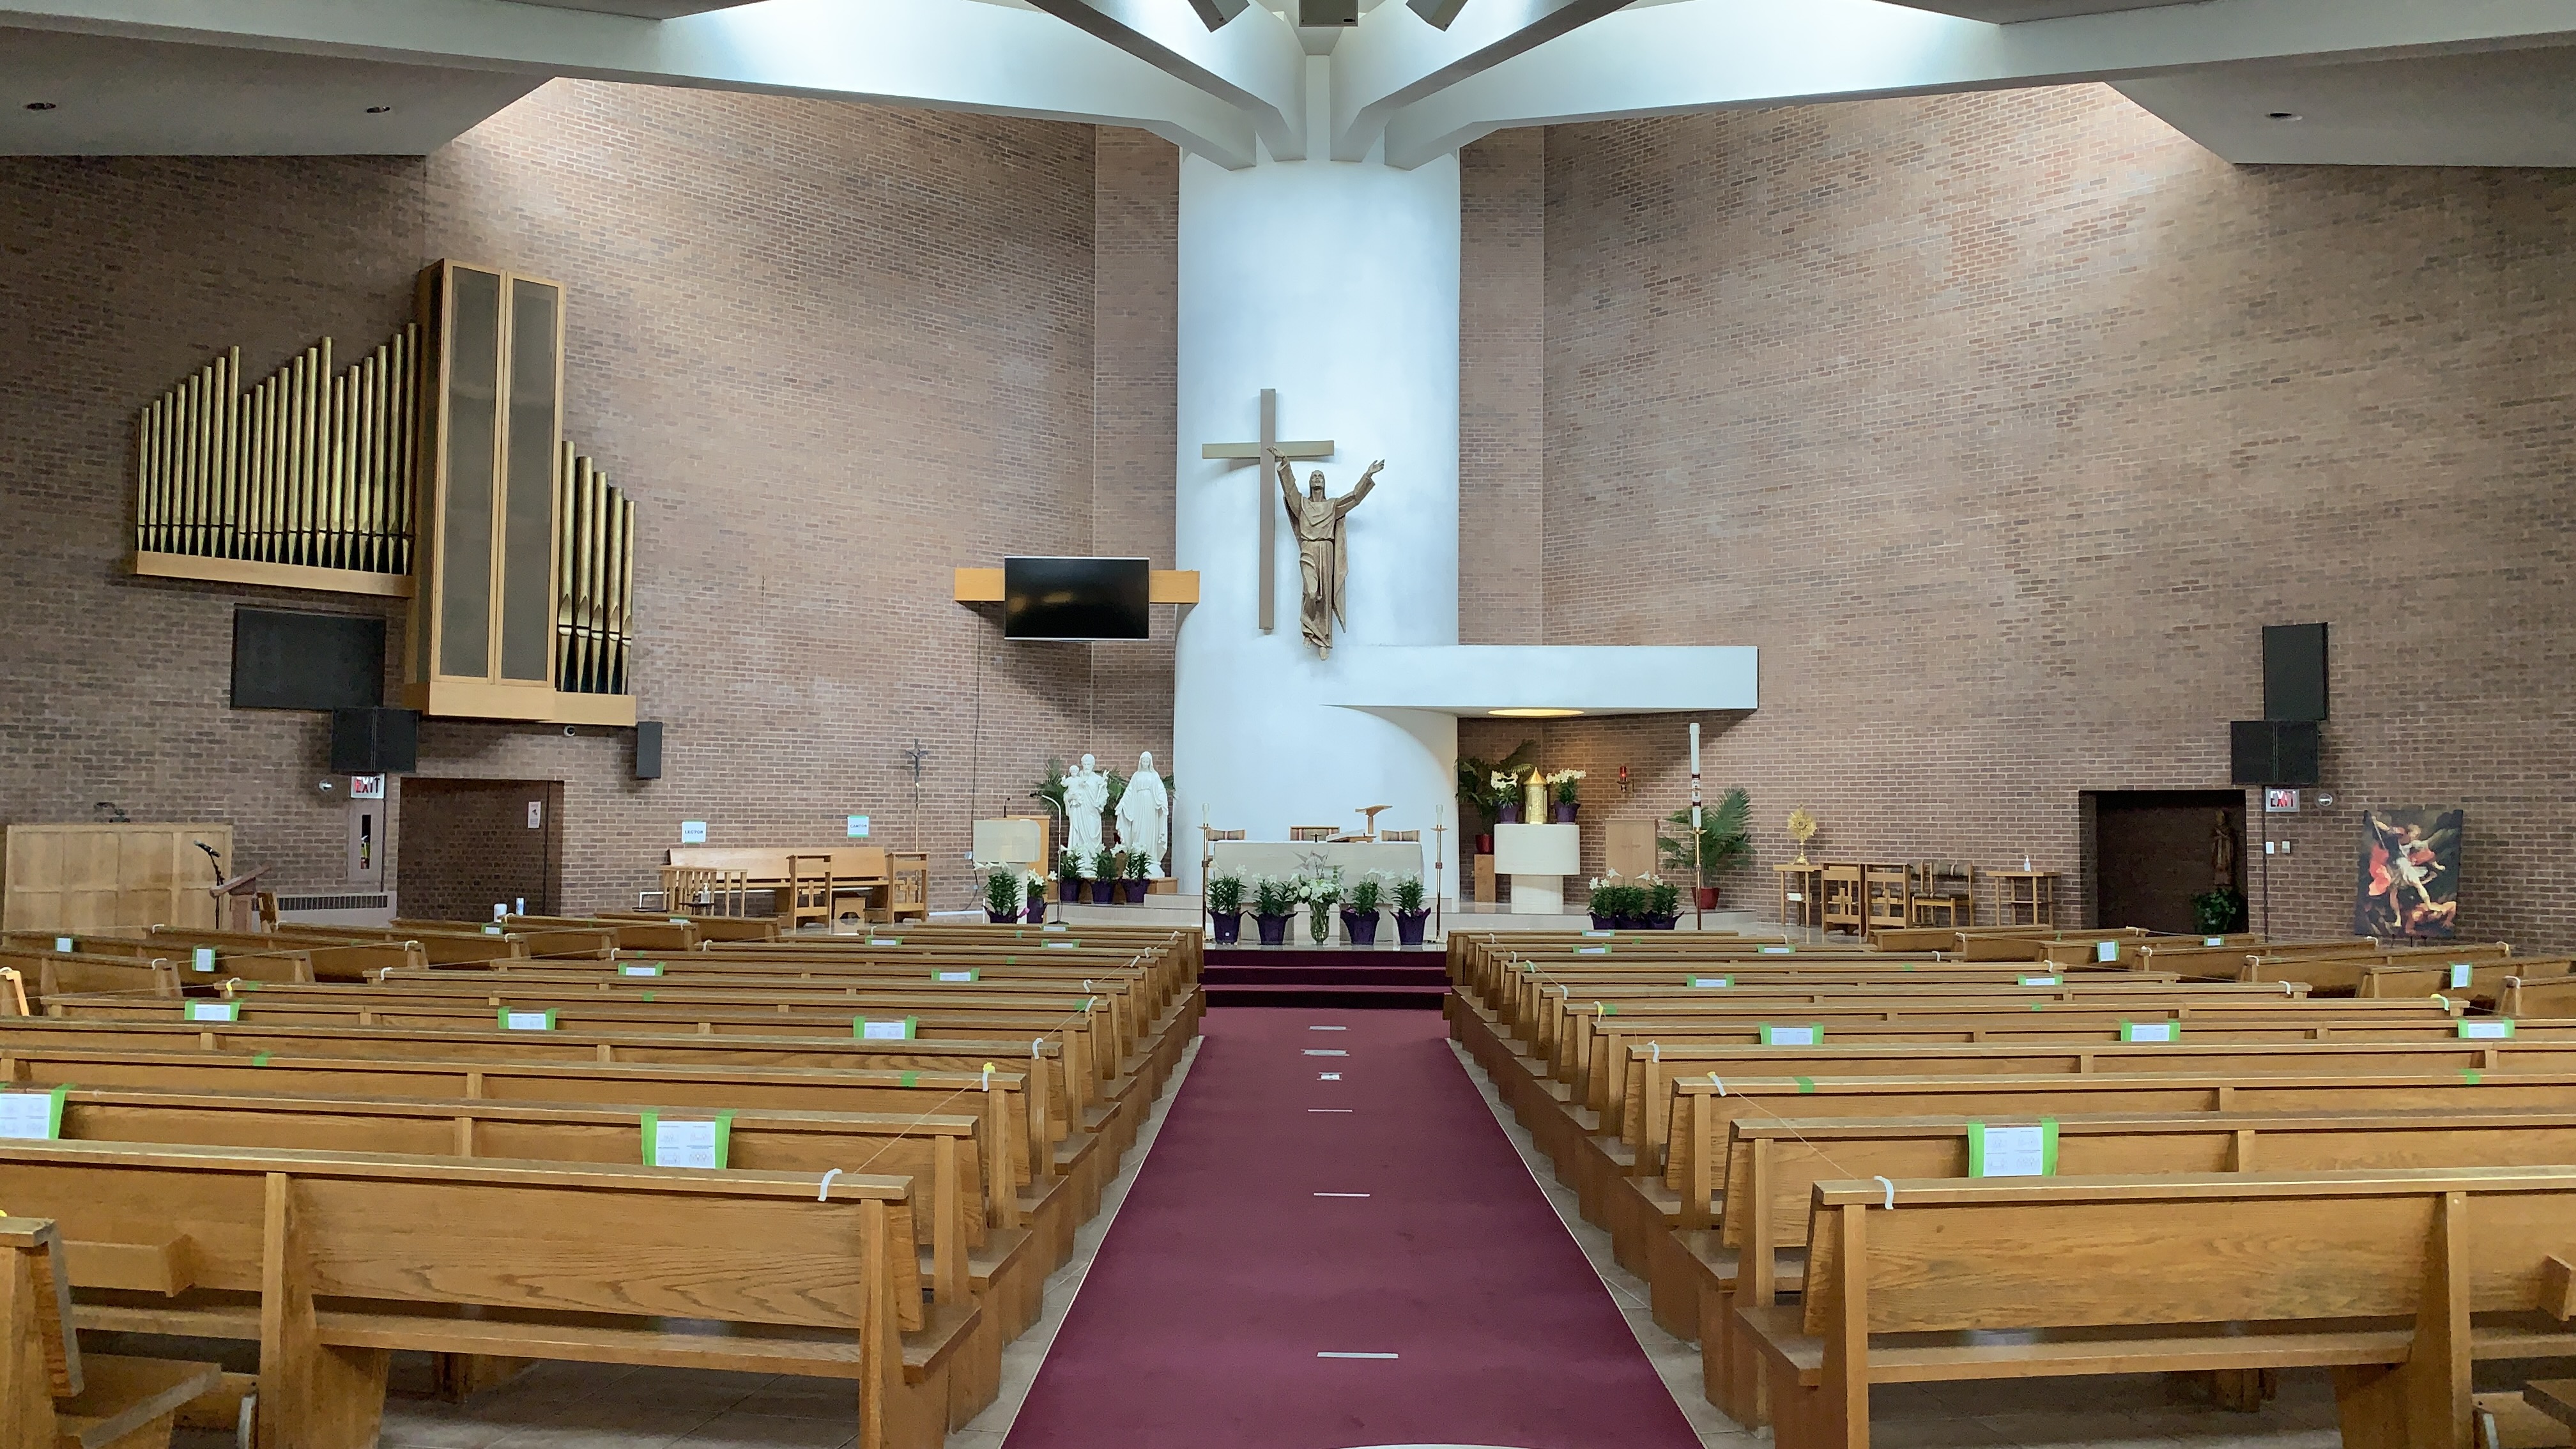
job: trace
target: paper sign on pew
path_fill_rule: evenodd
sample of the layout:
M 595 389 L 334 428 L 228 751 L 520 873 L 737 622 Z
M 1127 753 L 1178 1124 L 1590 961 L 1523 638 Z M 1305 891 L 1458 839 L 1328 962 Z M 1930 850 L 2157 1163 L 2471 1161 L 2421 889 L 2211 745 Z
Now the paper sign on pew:
M 2055 975 L 2023 975 L 2018 978 L 2018 985 L 2025 987 L 2054 987 L 2062 984 L 2062 978 Z
M 2463 1019 L 2457 1023 L 2457 1034 L 2460 1039 L 2475 1040 L 2493 1040 L 2512 1039 L 2515 1035 L 2516 1022 L 2509 1018 Z
M 866 1041 L 908 1041 L 916 1039 L 918 1018 L 908 1016 L 900 1019 L 874 1020 L 863 1017 L 854 1020 L 854 1039 Z
M 935 983 L 973 983 L 980 981 L 980 969 L 942 969 L 933 971 L 931 978 Z
M 55 950 L 59 953 L 72 953 L 75 949 L 75 938 L 70 936 L 57 936 L 55 940 Z
M 1696 976 L 1688 978 L 1686 985 L 1695 988 L 1727 988 L 1733 985 L 1733 976 Z
M 241 1002 L 235 1001 L 190 1001 L 185 1004 L 183 1016 L 185 1020 L 193 1022 L 238 1022 Z
M 2097 941 L 2095 958 L 2098 963 L 2113 963 L 2119 961 L 2119 942 L 2114 940 Z
M 2138 1022 L 2123 1020 L 2120 1024 L 2120 1041 L 2127 1042 L 2173 1043 L 2179 1040 L 2179 1023 L 2174 1021 Z
M 510 1031 L 556 1031 L 557 1009 L 529 1010 L 502 1007 L 496 1012 L 499 1029 Z
M 2037 1124 L 1993 1125 L 1971 1120 L 1967 1125 L 1969 1169 L 1968 1176 L 1978 1178 L 2053 1176 L 2057 1173 L 2059 1125 L 2055 1118 L 2043 1118 Z
M 217 957 L 216 948 L 209 946 L 199 946 L 192 949 L 192 969 L 199 972 L 213 972 L 217 966 Z
M 65 1084 L 46 1091 L 0 1091 L 0 1139 L 31 1140 L 59 1140 L 65 1100 L 70 1085 Z
M 642 1113 L 642 1156 L 644 1165 L 704 1169 L 725 1169 L 729 1164 L 729 1137 L 732 1111 L 719 1112 L 713 1119 L 665 1119 L 657 1112 Z
M 619 969 L 620 975 L 626 977 L 658 978 L 665 975 L 665 965 L 661 963 L 622 963 Z
M 1764 1045 L 1799 1046 L 1818 1046 L 1823 1044 L 1824 1032 L 1821 1024 L 1776 1026 L 1766 1022 L 1759 1024 L 1759 1041 Z
M 2468 988 L 2472 985 L 2473 967 L 2471 963 L 2457 962 L 2449 964 L 2448 987 L 2452 989 Z

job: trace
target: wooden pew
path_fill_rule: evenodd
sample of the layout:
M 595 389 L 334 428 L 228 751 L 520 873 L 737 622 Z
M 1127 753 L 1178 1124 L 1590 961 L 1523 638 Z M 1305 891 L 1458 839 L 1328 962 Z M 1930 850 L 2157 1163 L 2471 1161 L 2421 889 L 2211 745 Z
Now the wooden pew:
M 2361 954 L 2291 958 L 2264 956 L 2251 957 L 2235 975 L 2240 981 L 2293 980 L 2306 982 L 2315 994 L 2356 994 L 2368 970 L 2385 966 L 2499 963 L 2510 961 L 2513 949 L 2507 942 L 2486 944 L 2462 943 L 2441 948 L 2393 949 Z
M 2538 958 L 2516 957 L 2502 960 L 2394 962 L 2363 967 L 2355 994 L 2360 998 L 2441 996 L 2490 1008 L 2499 999 L 2507 980 L 2543 981 L 2567 977 L 2576 967 L 2576 957 Z
M 224 1376 L 216 1364 L 83 1353 L 71 1312 L 71 1276 L 57 1223 L 42 1218 L 0 1216 L 0 1332 L 0 1443 L 15 1449 L 167 1449 L 176 1410 L 216 1388 Z
M 478 931 L 486 935 L 516 936 L 524 943 L 527 956 L 539 958 L 580 959 L 606 959 L 616 948 L 617 929 L 604 925 L 539 926 L 514 928 L 502 923 L 443 922 L 397 918 L 392 924 L 392 930 L 461 935 Z
M 2473 1358 L 2553 1357 L 2576 1353 L 2576 1334 L 2565 1327 L 2566 1228 L 2576 1217 L 2576 1169 L 2436 1169 L 2336 1173 L 1818 1183 L 1814 1195 L 1803 1303 L 1738 1313 L 1762 1353 L 1779 1449 L 1867 1445 L 1870 1384 L 2169 1371 L 2326 1367 L 2333 1371 L 2346 1446 L 2438 1445 L 2469 1449 Z M 2471 1322 L 2471 1314 L 2520 1314 L 2511 1321 Z
M 1803 1277 L 1794 1264 L 1784 1278 L 1776 1254 L 1806 1244 L 1808 1207 L 1817 1182 L 1884 1177 L 1897 1180 L 1969 1177 L 1970 1118 L 1785 1118 L 1735 1122 L 1721 1226 L 1713 1241 L 1696 1245 L 1695 1262 L 1708 1270 L 1698 1305 L 1710 1399 L 1746 1425 L 1760 1423 L 1758 1363 L 1751 1347 L 1730 1332 L 1732 1307 L 1763 1310 L 1799 1288 Z M 2057 1175 L 2081 1177 L 2238 1173 L 2301 1173 L 2399 1168 L 2523 1167 L 2576 1162 L 2576 1111 L 2555 1108 L 2518 1111 L 2150 1114 L 2056 1115 Z
M 80 1326 L 114 1331 L 255 1340 L 261 1345 L 258 1432 L 261 1449 L 363 1449 L 376 1441 L 389 1352 L 400 1350 L 702 1367 L 852 1380 L 857 1444 L 936 1448 L 949 1419 L 955 1355 L 907 1363 L 899 1319 L 916 1272 L 899 1216 L 910 1204 L 902 1179 L 841 1175 L 818 1202 L 812 1175 L 553 1163 L 477 1163 L 393 1154 L 11 1140 L 0 1144 L 0 1202 L 57 1218 L 69 1244 Z M 124 1293 L 131 1264 L 164 1262 L 184 1250 L 193 1291 L 168 1297 Z M 935 1322 L 977 1309 L 922 1309 Z
M 76 955 L 120 958 L 135 962 L 165 961 L 184 978 L 207 982 L 233 977 L 284 982 L 307 982 L 315 979 L 315 964 L 310 950 L 272 944 L 258 951 L 216 946 L 211 966 L 200 965 L 203 959 L 192 949 L 198 943 L 183 935 L 166 938 L 140 933 L 133 935 L 102 933 L 63 937 L 39 933 L 12 933 L 0 939 L 0 948 L 17 955 L 51 950 L 60 955 L 59 941 L 72 940 Z
M 610 921 L 648 921 L 687 922 L 697 929 L 701 942 L 728 941 L 764 941 L 778 939 L 779 933 L 776 917 L 734 917 L 704 912 L 675 909 L 667 912 L 623 911 L 605 911 L 597 913 L 597 918 Z
M 171 961 L 92 952 L 63 953 L 0 947 L 0 965 L 19 972 L 31 1012 L 41 1012 L 44 997 L 61 994 L 118 993 L 169 999 L 183 994 L 179 969 Z M 16 1008 L 13 996 L 2 1009 L 13 1014 Z
M 603 930 L 611 934 L 614 949 L 666 952 L 696 952 L 705 940 L 695 922 L 684 917 L 628 918 L 543 916 L 512 914 L 500 920 L 506 931 L 540 931 L 558 929 Z

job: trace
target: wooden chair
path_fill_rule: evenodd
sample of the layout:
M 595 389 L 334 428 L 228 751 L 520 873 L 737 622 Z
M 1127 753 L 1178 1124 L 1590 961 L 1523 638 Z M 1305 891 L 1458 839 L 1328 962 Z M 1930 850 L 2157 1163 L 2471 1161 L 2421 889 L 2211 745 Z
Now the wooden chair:
M 1903 864 L 1874 864 L 1863 867 L 1867 927 L 1872 928 L 1904 928 L 1908 923 L 1912 868 Z
M 658 869 L 662 885 L 660 894 L 664 905 L 671 910 L 680 910 L 709 907 L 715 880 L 715 871 L 700 867 L 664 865 Z
M 1915 868 L 1908 909 L 1908 927 L 1963 929 L 1973 927 L 1976 867 L 1972 864 L 1956 862 L 1923 862 Z
M 1864 868 L 1857 864 L 1836 865 L 1828 864 L 1821 870 L 1821 927 L 1828 931 L 1842 929 L 1858 934 L 1864 929 L 1867 919 L 1864 900 Z
M 1293 843 L 1319 843 L 1331 841 L 1341 832 L 1335 826 L 1291 826 L 1288 832 L 1289 840 Z
M 888 923 L 896 923 L 911 920 L 927 923 L 929 916 L 929 860 L 925 853 L 890 853 L 889 901 L 887 915 Z
M 829 854 L 791 854 L 787 859 L 789 871 L 785 904 L 789 930 L 800 929 L 810 921 L 829 927 L 836 911 L 836 891 Z
M 0 1217 L 0 1319 L 5 1321 L 6 1342 L 0 1345 L 0 1441 L 18 1449 L 167 1449 L 177 1408 L 219 1388 L 224 1376 L 218 1364 L 83 1354 L 71 1318 L 70 1276 L 56 1222 L 46 1219 Z

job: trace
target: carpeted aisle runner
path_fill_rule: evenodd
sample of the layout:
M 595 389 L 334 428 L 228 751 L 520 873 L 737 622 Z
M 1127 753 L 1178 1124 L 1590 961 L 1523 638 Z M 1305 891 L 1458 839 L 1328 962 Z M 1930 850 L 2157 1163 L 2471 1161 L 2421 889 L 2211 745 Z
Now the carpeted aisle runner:
M 1441 1018 L 1430 1013 L 1239 1008 L 1208 1013 L 1199 1055 L 1015 1423 L 1007 1449 L 1329 1449 L 1388 1444 L 1474 1444 L 1550 1449 L 1697 1449 L 1699 1442 L 1641 1351 L 1604 1286 L 1559 1221 L 1446 1043 Z

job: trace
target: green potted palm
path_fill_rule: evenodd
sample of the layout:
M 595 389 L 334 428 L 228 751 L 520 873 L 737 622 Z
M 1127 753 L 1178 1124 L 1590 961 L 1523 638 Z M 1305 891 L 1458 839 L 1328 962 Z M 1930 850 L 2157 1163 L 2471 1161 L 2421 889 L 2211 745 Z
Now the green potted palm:
M 1384 879 L 1375 871 L 1362 875 L 1350 888 L 1341 909 L 1341 917 L 1347 943 L 1355 947 L 1374 947 L 1384 895 Z
M 1146 900 L 1149 888 L 1147 873 L 1153 859 L 1144 849 L 1123 853 L 1123 882 L 1125 901 L 1130 905 L 1141 904 Z
M 1732 788 L 1713 806 L 1703 808 L 1699 831 L 1692 832 L 1688 807 L 1675 812 L 1662 822 L 1671 832 L 1658 832 L 1657 844 L 1663 869 L 1692 879 L 1698 910 L 1716 909 L 1720 889 L 1708 883 L 1711 875 L 1749 863 L 1754 853 L 1749 834 L 1749 796 L 1742 787 Z
M 983 895 L 989 923 L 1014 922 L 1019 918 L 1022 882 L 1019 871 L 1011 866 L 987 871 L 983 884 Z
M 1501 819 L 1501 806 L 1512 804 L 1517 820 L 1517 774 L 1526 767 L 1536 747 L 1535 741 L 1524 741 L 1500 761 L 1465 755 L 1458 756 L 1456 797 L 1461 810 L 1461 827 L 1466 827 L 1468 813 L 1472 810 L 1491 822 Z M 1476 835 L 1475 854 L 1490 854 L 1494 846 L 1489 828 Z M 1496 783 L 1497 777 L 1508 773 L 1513 781 L 1507 791 Z
M 1422 877 L 1415 873 L 1401 878 L 1394 883 L 1392 891 L 1399 947 L 1424 945 L 1425 924 L 1431 912 L 1425 903 L 1426 893 Z
M 1260 944 L 1264 946 L 1284 946 L 1289 925 L 1293 919 L 1298 898 L 1295 883 L 1265 875 L 1254 878 L 1253 887 L 1253 907 Z
M 1239 944 L 1245 893 L 1245 881 L 1240 875 L 1228 872 L 1211 877 L 1206 884 L 1206 903 L 1212 921 L 1216 943 L 1222 945 Z
M 1125 852 L 1106 847 L 1094 855 L 1090 870 L 1086 873 L 1091 883 L 1092 903 L 1096 905 L 1115 904 L 1124 870 Z

